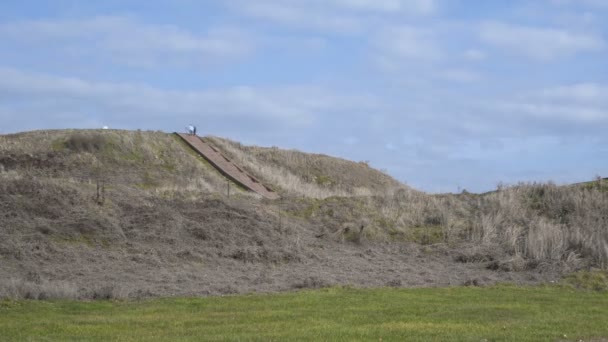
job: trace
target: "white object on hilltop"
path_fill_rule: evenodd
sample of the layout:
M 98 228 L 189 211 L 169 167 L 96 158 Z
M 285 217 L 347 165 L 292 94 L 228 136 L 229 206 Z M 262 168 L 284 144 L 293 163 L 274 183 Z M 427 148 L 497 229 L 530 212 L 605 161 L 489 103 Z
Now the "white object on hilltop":
M 104 126 L 103 125 L 102 129 L 106 130 L 110 128 L 108 126 Z

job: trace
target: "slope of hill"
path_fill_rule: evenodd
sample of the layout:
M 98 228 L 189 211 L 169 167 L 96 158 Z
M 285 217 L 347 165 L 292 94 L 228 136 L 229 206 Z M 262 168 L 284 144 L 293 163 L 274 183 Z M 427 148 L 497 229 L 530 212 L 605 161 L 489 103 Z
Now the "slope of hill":
M 385 195 L 406 187 L 391 177 L 379 171 L 372 168 L 365 162 L 355 162 L 319 154 L 309 154 L 294 150 L 282 150 L 276 147 L 268 148 L 253 146 L 245 146 L 239 143 L 217 137 L 209 137 L 211 142 L 225 151 L 231 158 L 240 162 L 248 171 L 258 174 L 261 178 L 270 183 L 275 184 L 286 194 L 316 198 L 325 198 L 333 196 L 360 196 Z
M 173 135 L 157 132 L 63 130 L 33 132 L 0 136 L 0 296 L 36 298 L 58 297 L 96 298 L 218 294 L 257 291 L 275 291 L 340 284 L 360 286 L 441 286 L 465 284 L 486 284 L 502 281 L 522 283 L 556 280 L 561 274 L 584 268 L 606 266 L 608 259 L 608 195 L 603 184 L 572 188 L 543 184 L 520 185 L 485 195 L 462 194 L 432 196 L 410 189 L 386 175 L 363 164 L 329 157 L 273 148 L 246 147 L 220 138 L 208 138 L 225 154 L 284 195 L 277 201 L 266 200 L 233 185 L 230 197 L 226 195 L 227 179 Z
M 171 135 L 159 132 L 119 131 L 110 130 L 86 131 L 62 130 L 58 131 L 41 131 L 18 134 L 0 137 L 0 162 L 5 172 L 11 172 L 30 175 L 36 177 L 69 180 L 80 182 L 106 182 L 110 186 L 126 186 L 131 189 L 150 190 L 157 192 L 186 191 L 211 192 L 225 186 L 224 178 L 214 172 L 212 167 L 185 146 L 183 142 Z

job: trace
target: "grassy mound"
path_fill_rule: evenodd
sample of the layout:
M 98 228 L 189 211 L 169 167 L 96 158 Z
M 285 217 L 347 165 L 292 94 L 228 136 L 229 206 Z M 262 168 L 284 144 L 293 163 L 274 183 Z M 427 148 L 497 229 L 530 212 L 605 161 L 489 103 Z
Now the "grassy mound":
M 136 298 L 173 295 L 190 296 L 217 294 L 282 291 L 323 285 L 350 284 L 358 286 L 443 286 L 463 284 L 488 285 L 503 281 L 525 284 L 554 280 L 570 272 L 608 266 L 608 195 L 604 180 L 579 185 L 519 184 L 485 194 L 452 194 L 430 195 L 405 187 L 388 176 L 363 164 L 330 157 L 269 148 L 249 147 L 218 138 L 210 138 L 223 153 L 283 194 L 281 200 L 269 201 L 231 185 L 231 197 L 226 190 L 231 183 L 174 135 L 158 132 L 99 130 L 38 131 L 0 136 L 0 298 Z
M 283 150 L 275 147 L 269 148 L 254 146 L 245 146 L 236 142 L 216 137 L 207 138 L 249 171 L 269 183 L 277 185 L 287 195 L 302 196 L 312 198 L 325 198 L 335 196 L 366 196 L 391 194 L 401 189 L 411 190 L 388 175 L 372 168 L 365 162 L 355 162 L 319 154 L 304 153 L 296 150 Z

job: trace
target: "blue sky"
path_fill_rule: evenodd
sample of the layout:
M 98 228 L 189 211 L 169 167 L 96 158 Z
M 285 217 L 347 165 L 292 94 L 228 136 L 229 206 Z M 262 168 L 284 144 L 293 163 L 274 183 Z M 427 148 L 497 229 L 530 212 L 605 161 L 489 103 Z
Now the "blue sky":
M 110 128 L 176 131 L 193 122 L 201 133 L 222 136 L 250 144 L 288 148 L 367 161 L 413 187 L 430 192 L 493 190 L 497 184 L 533 181 L 577 182 L 608 175 L 608 20 L 608 0 L 475 1 L 471 0 L 182 0 L 89 2 L 70 0 L 45 1 L 3 0 L 0 4 L 0 134 L 48 128 Z

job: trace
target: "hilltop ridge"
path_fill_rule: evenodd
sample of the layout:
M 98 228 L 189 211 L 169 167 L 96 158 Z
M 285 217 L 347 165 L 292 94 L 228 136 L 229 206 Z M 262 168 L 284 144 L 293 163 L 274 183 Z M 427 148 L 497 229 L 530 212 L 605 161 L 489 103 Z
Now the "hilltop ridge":
M 187 189 L 196 187 L 205 192 L 225 192 L 224 178 L 173 135 L 161 132 L 152 132 L 109 130 L 56 130 L 19 133 L 0 137 L 0 152 L 2 156 L 0 163 L 5 171 L 28 172 L 36 176 L 59 178 L 104 179 L 108 182 L 132 187 L 162 189 Z M 335 196 L 347 196 L 381 194 L 405 187 L 393 178 L 366 165 L 324 155 L 308 154 L 293 150 L 282 150 L 275 148 L 249 147 L 218 137 L 209 137 L 208 140 L 244 167 L 251 173 L 277 188 L 283 194 L 319 198 Z

